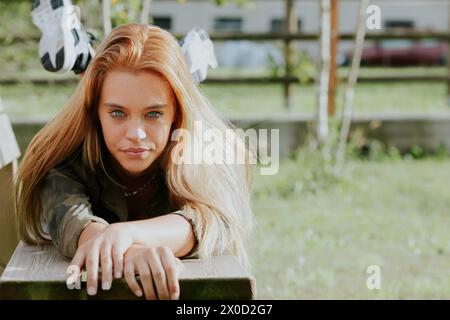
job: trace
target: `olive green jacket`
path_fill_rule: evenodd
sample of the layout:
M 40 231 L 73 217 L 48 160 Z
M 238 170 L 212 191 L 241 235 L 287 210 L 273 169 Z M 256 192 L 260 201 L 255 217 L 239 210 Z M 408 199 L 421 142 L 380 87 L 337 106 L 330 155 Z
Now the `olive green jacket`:
M 53 243 L 60 253 L 68 258 L 72 258 L 76 251 L 79 237 L 83 229 L 91 222 L 98 222 L 106 225 L 117 222 L 129 221 L 126 199 L 120 186 L 110 179 L 103 170 L 93 173 L 83 165 L 81 148 L 76 150 L 72 156 L 55 168 L 51 169 L 44 179 L 40 189 L 40 196 L 43 212 L 42 227 L 51 237 Z M 197 233 L 195 229 L 195 215 L 172 205 L 169 196 L 163 172 L 157 178 L 156 182 L 160 187 L 155 197 L 148 202 L 145 211 L 150 218 L 170 213 L 178 214 L 184 217 L 191 223 L 196 239 L 196 245 L 187 257 L 194 257 L 198 242 Z

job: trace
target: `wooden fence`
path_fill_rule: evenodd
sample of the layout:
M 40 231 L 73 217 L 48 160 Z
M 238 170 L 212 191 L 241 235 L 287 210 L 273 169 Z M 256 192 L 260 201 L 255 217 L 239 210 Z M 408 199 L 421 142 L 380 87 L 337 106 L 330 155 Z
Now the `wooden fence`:
M 299 78 L 294 75 L 292 51 L 296 49 L 292 45 L 296 41 L 318 41 L 320 34 L 298 32 L 297 28 L 295 10 L 295 0 L 286 0 L 285 10 L 285 32 L 273 33 L 210 33 L 212 41 L 253 41 L 257 42 L 280 41 L 284 43 L 285 71 L 283 77 L 210 77 L 204 83 L 235 84 L 283 84 L 285 105 L 288 110 L 291 106 L 291 98 L 294 84 L 300 82 Z M 446 82 L 449 101 L 450 106 L 450 57 L 447 61 L 447 75 L 383 75 L 359 76 L 358 82 L 415 82 L 419 81 L 436 82 Z M 434 39 L 445 41 L 450 44 L 450 32 L 423 32 L 399 30 L 397 31 L 370 33 L 366 34 L 366 40 L 405 39 L 413 40 Z M 0 78 L 0 85 L 9 85 L 24 82 L 30 82 L 34 84 L 67 84 L 77 81 L 77 77 L 53 79 L 29 78 L 19 77 Z M 355 36 L 353 33 L 333 33 L 331 46 L 336 54 L 337 41 L 344 40 L 353 40 Z M 338 82 L 345 79 L 337 77 L 336 64 L 332 66 L 329 92 L 333 93 Z M 35 41 L 37 46 L 38 37 L 24 38 L 14 37 L 10 39 L 0 39 L 0 43 L 13 44 L 26 41 Z M 332 24 L 337 27 L 337 20 L 339 0 L 332 0 L 331 5 Z M 334 96 L 330 99 L 329 112 L 334 115 Z M 180 40 L 184 35 L 179 34 L 173 34 Z M 309 77 L 308 82 L 316 81 L 314 77 Z M 450 49 L 448 55 L 450 56 Z

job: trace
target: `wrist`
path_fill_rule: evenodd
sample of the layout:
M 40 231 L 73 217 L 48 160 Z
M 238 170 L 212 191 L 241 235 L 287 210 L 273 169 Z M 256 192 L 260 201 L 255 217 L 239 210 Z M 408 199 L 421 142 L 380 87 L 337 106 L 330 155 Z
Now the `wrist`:
M 92 221 L 88 225 L 84 227 L 80 234 L 78 241 L 78 246 L 82 245 L 85 242 L 97 236 L 103 232 L 108 226 L 104 224 L 97 222 Z
M 135 243 L 138 246 L 145 246 L 150 245 L 152 241 L 150 239 L 152 233 L 151 228 L 151 222 L 148 220 L 141 220 L 139 221 L 134 221 L 124 222 L 124 226 L 125 224 L 127 228 L 127 231 L 131 236 L 134 245 Z

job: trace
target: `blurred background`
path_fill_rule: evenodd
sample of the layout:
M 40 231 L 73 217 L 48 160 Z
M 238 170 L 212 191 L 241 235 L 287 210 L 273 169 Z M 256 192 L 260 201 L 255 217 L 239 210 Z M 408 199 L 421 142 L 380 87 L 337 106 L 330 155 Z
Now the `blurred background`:
M 111 27 L 130 22 L 151 23 L 167 29 L 180 39 L 195 26 L 207 30 L 213 40 L 219 65 L 199 87 L 220 115 L 242 128 L 279 129 L 281 162 L 278 175 L 262 176 L 255 170 L 253 185 L 253 204 L 256 222 L 251 251 L 259 299 L 375 299 L 450 298 L 450 187 L 450 73 L 449 60 L 450 0 L 103 0 L 72 1 L 81 8 L 82 22 L 93 38 L 95 48 Z M 47 72 L 41 67 L 38 54 L 39 30 L 31 22 L 31 0 L 0 0 L 0 95 L 5 113 L 10 117 L 22 154 L 35 133 L 58 112 L 73 92 L 78 80 L 74 74 L 55 74 Z M 367 284 L 371 264 L 380 267 L 381 288 L 371 290 Z

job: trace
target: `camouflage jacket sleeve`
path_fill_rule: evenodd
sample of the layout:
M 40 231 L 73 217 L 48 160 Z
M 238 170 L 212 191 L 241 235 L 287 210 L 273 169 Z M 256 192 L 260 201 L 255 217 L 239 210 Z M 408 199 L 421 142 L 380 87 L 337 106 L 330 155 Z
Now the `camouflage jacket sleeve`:
M 51 237 L 53 243 L 60 253 L 70 259 L 73 257 L 76 251 L 79 237 L 83 229 L 91 222 L 99 222 L 108 225 L 107 221 L 94 215 L 91 210 L 91 205 L 85 191 L 85 187 L 69 170 L 57 169 L 51 169 L 44 179 L 40 191 L 40 197 L 42 206 L 43 228 Z
M 194 246 L 189 253 L 182 258 L 187 258 L 196 259 L 200 257 L 199 250 L 199 242 L 201 241 L 200 236 L 204 232 L 203 228 L 198 220 L 196 211 L 189 207 L 183 207 L 183 208 L 171 213 L 176 214 L 181 216 L 185 218 L 191 225 L 192 229 L 194 233 L 195 242 Z M 232 254 L 232 253 L 230 248 L 226 248 L 222 253 L 218 248 L 214 248 L 212 255 L 228 255 Z
M 198 227 L 195 211 L 194 213 L 193 210 L 189 208 L 183 208 L 185 209 L 174 211 L 176 212 L 172 212 L 172 214 L 176 214 L 181 216 L 187 220 L 190 224 L 194 234 L 195 243 L 194 246 L 189 253 L 185 256 L 182 258 L 199 258 L 198 250 L 199 238 L 200 231 Z

